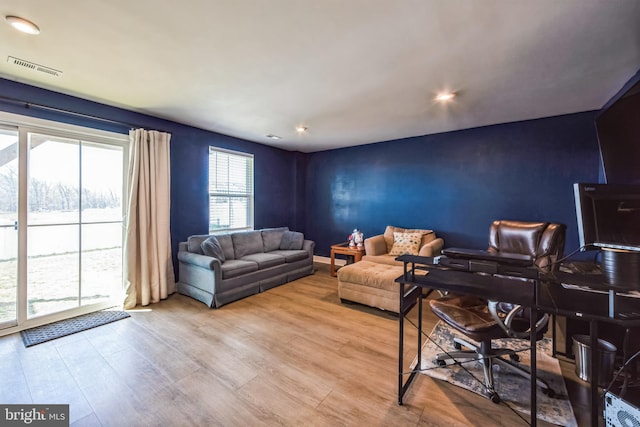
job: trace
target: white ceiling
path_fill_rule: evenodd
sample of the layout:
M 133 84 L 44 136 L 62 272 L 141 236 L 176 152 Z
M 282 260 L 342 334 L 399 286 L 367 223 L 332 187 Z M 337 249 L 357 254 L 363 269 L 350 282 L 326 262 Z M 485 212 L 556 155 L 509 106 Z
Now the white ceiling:
M 309 152 L 601 108 L 640 67 L 640 0 L 183 0 L 179 2 L 148 0 L 2 0 L 1 15 L 17 15 L 37 23 L 42 31 L 38 37 L 19 33 L 4 22 L 0 23 L 0 76 L 22 82 L 241 138 L 290 150 Z M 8 55 L 63 71 L 59 78 L 8 63 Z M 443 106 L 432 101 L 435 94 L 447 89 L 458 93 L 454 102 Z M 296 125 L 308 126 L 307 134 L 296 134 Z M 267 134 L 280 135 L 282 140 L 269 140 Z

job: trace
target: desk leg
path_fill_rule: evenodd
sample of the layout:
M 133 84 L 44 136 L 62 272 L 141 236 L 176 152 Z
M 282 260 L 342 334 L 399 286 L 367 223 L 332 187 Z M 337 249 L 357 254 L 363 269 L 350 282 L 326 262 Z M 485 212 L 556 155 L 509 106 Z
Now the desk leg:
M 404 350 L 404 323 L 405 311 L 403 306 L 404 300 L 404 285 L 400 283 L 399 288 L 399 321 L 399 355 L 398 378 L 398 404 L 403 405 L 403 397 L 413 377 L 413 372 L 404 384 L 403 378 L 404 364 L 403 358 Z
M 417 364 L 415 368 L 417 370 L 421 369 L 422 351 L 422 336 L 423 330 L 422 326 L 423 312 L 423 299 L 421 295 L 418 298 L 418 322 L 417 353 Z M 422 290 L 420 290 L 420 294 L 422 293 Z
M 403 372 L 404 334 L 404 314 L 402 311 L 402 304 L 403 296 L 402 298 L 403 290 L 402 292 L 403 285 L 399 285 L 400 291 L 399 290 L 400 298 L 400 307 L 398 319 L 399 319 L 399 353 L 398 358 L 399 362 L 398 371 L 398 404 L 402 406 L 403 402 L 402 400 L 404 395 L 403 384 Z
M 536 353 L 537 343 L 536 330 L 537 314 L 535 309 L 531 309 L 530 322 L 530 329 L 532 332 L 530 338 L 530 381 L 530 404 L 531 408 L 530 415 L 530 425 L 534 427 L 537 425 L 537 368 Z
M 557 349 L 556 345 L 557 341 L 556 332 L 556 316 L 555 314 L 551 314 L 552 324 L 552 358 L 556 358 L 557 353 L 556 349 Z
M 399 284 L 399 312 L 398 316 L 399 328 L 399 354 L 398 358 L 399 362 L 398 367 L 398 404 L 402 406 L 404 395 L 416 376 L 418 371 L 415 368 L 410 374 L 406 381 L 403 381 L 404 363 L 403 359 L 404 349 L 404 318 L 407 313 L 407 306 L 410 307 L 413 305 L 408 303 L 408 298 L 405 298 L 404 288 L 405 288 L 404 284 Z M 419 294 L 416 297 L 418 301 L 418 364 L 420 364 L 421 356 L 422 322 L 422 299 Z M 415 288 L 408 294 L 412 297 L 415 293 Z
M 598 342 L 598 324 L 596 320 L 591 320 L 590 323 L 590 374 L 591 382 L 590 380 L 591 396 L 591 425 L 597 427 L 599 423 L 599 402 L 598 381 L 599 375 Z

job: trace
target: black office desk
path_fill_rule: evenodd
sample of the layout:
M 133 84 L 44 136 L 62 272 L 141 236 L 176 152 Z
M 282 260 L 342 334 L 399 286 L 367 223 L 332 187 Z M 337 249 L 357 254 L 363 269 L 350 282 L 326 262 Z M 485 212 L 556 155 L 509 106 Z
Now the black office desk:
M 557 272 L 543 277 L 539 280 L 523 281 L 518 278 L 507 278 L 481 275 L 448 269 L 433 264 L 433 258 L 408 255 L 404 255 L 396 259 L 404 262 L 405 272 L 397 281 L 400 285 L 399 342 L 399 380 L 398 403 L 402 405 L 402 399 L 417 371 L 413 371 L 404 383 L 403 374 L 404 316 L 415 302 L 415 296 L 422 294 L 412 289 L 427 288 L 444 290 L 456 293 L 473 295 L 489 299 L 520 304 L 552 314 L 590 321 L 590 349 L 592 362 L 598 360 L 598 323 L 614 324 L 629 328 L 640 327 L 640 317 L 620 315 L 640 312 L 640 300 L 623 296 L 624 289 L 614 289 L 603 283 L 601 278 L 590 275 L 573 274 Z M 598 363 L 590 363 L 591 391 L 591 426 L 597 426 L 600 418 L 597 380 L 598 376 Z M 536 426 L 536 409 L 537 403 L 535 337 L 531 338 L 531 425 Z M 422 334 L 422 299 L 418 297 L 418 360 L 421 360 Z M 564 288 L 561 283 L 572 283 L 606 291 L 606 293 L 597 293 Z M 429 271 L 428 275 L 414 275 L 415 268 Z M 531 316 L 531 329 L 535 329 L 536 316 Z
M 403 255 L 396 259 L 404 262 L 404 274 L 396 280 L 400 284 L 399 347 L 398 404 L 402 405 L 404 395 L 419 370 L 413 370 L 405 382 L 403 377 L 404 365 L 403 355 L 404 349 L 404 318 L 408 310 L 412 308 L 416 301 L 413 296 L 417 294 L 418 316 L 418 364 L 421 359 L 422 341 L 422 303 L 421 292 L 415 292 L 415 289 L 426 288 L 442 290 L 456 293 L 479 296 L 484 298 L 519 304 L 529 307 L 535 306 L 536 298 L 536 287 L 534 281 L 524 281 L 519 279 L 472 274 L 468 272 L 444 269 L 433 264 L 433 258 L 408 255 Z M 535 334 L 532 334 L 530 351 L 531 363 L 531 425 L 536 426 L 537 421 L 536 356 L 536 343 Z M 530 327 L 535 331 L 536 315 L 530 317 Z M 414 274 L 416 269 L 424 269 L 429 271 L 426 275 Z
M 640 327 L 640 299 L 624 296 L 625 289 L 613 289 L 603 282 L 603 277 L 599 276 L 571 273 L 556 272 L 539 281 L 537 295 L 536 307 L 545 312 L 570 318 L 584 320 L 589 322 L 590 341 L 590 358 L 592 362 L 598 360 L 598 351 L 599 323 L 613 324 L 628 328 Z M 598 363 L 590 363 L 591 419 L 592 426 L 597 426 L 600 417 L 599 406 L 600 399 L 598 389 L 599 368 Z M 574 285 L 590 287 L 591 290 L 577 289 L 563 286 L 562 283 Z M 592 292 L 597 289 L 603 292 Z M 631 313 L 638 313 L 634 317 Z

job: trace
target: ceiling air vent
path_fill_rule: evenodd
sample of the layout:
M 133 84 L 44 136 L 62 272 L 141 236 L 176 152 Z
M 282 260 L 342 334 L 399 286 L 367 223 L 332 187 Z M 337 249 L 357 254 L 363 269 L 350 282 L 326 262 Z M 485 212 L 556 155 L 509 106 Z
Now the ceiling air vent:
M 62 73 L 62 71 L 58 70 L 31 62 L 10 56 L 7 57 L 7 62 L 16 66 L 22 67 L 54 76 L 59 77 Z

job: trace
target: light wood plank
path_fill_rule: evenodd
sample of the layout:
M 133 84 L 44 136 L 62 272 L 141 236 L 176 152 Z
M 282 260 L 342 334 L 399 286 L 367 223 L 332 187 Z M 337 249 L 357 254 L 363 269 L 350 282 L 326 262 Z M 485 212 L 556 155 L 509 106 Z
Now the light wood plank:
M 195 425 L 199 426 L 292 425 L 332 426 L 341 425 L 463 426 L 483 425 L 523 426 L 528 424 L 504 405 L 494 405 L 487 399 L 441 381 L 420 374 L 407 393 L 404 406 L 397 405 L 397 318 L 393 314 L 355 304 L 341 304 L 337 295 L 337 279 L 330 276 L 328 265 L 318 264 L 313 275 L 213 310 L 194 300 L 177 294 L 158 304 L 131 311 L 131 318 L 26 349 L 17 333 L 0 339 L 0 401 L 7 403 L 70 403 L 73 426 L 102 426 Z M 575 403 L 580 424 L 588 425 L 588 412 L 584 410 L 588 394 L 573 372 L 573 365 L 562 362 L 563 373 L 569 380 L 570 392 L 578 396 Z M 408 367 L 417 349 L 415 328 L 407 327 L 405 356 Z M 425 306 L 425 332 L 430 331 L 437 321 Z M 415 309 L 407 318 L 415 323 Z

